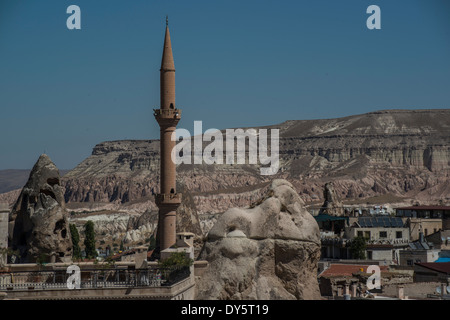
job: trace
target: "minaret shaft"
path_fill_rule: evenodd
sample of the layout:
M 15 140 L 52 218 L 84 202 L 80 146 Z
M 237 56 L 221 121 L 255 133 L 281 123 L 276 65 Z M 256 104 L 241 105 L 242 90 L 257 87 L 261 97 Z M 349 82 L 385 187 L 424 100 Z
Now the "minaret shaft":
M 175 106 L 175 70 L 169 71 L 161 70 L 160 79 L 160 105 L 161 109 L 173 109 Z
M 160 152 L 162 161 L 160 163 L 160 193 L 165 194 L 170 194 L 176 192 L 176 168 L 174 164 L 171 160 L 171 152 L 176 145 L 175 141 L 171 141 L 171 137 L 176 128 L 175 124 L 172 126 L 165 126 L 160 128 Z
M 181 117 L 181 110 L 177 109 L 175 103 L 175 70 L 170 38 L 169 28 L 166 26 L 164 45 L 160 74 L 160 109 L 155 109 L 154 114 L 157 121 L 160 126 L 160 193 L 156 195 L 156 203 L 159 209 L 159 229 L 160 251 L 169 248 L 176 243 L 176 211 L 181 202 L 181 194 L 176 192 L 176 165 L 172 160 L 171 154 L 176 144 L 176 140 L 172 141 L 172 136 Z

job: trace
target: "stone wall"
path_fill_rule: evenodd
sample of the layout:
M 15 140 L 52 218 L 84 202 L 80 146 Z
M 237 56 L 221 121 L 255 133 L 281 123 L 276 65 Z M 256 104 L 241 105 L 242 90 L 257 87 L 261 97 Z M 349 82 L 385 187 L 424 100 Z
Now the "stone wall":
M 428 294 L 437 294 L 436 288 L 441 286 L 441 282 L 423 282 L 419 283 L 406 283 L 401 285 L 404 287 L 404 295 L 409 298 L 426 298 Z M 393 284 L 383 286 L 383 295 L 389 296 L 393 296 L 398 297 L 398 285 Z
M 0 250 L 8 247 L 8 230 L 9 210 L 9 206 L 6 204 L 0 203 Z M 0 266 L 6 264 L 6 254 L 4 254 L 0 253 Z

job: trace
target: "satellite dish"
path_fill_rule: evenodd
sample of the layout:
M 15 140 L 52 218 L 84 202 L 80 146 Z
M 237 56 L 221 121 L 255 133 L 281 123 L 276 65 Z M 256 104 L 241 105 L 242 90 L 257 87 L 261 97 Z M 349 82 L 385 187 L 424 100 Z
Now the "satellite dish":
M 436 287 L 436 292 L 439 294 L 441 294 L 441 287 L 437 286 L 439 287 Z

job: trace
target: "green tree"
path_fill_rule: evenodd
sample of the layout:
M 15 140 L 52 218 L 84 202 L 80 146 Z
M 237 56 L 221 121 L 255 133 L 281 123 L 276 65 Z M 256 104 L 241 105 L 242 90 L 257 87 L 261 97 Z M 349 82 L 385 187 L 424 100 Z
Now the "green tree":
M 95 235 L 94 224 L 90 219 L 85 225 L 85 239 L 84 241 L 86 256 L 88 259 L 92 259 L 97 257 L 97 254 L 95 246 L 96 241 L 95 240 Z
M 358 237 L 353 238 L 350 249 L 352 256 L 355 259 L 364 259 L 366 258 L 365 254 L 366 246 L 366 238 L 365 238 L 361 236 L 356 236 Z
M 161 268 L 182 267 L 188 267 L 192 266 L 193 262 L 194 262 L 193 259 L 186 257 L 186 254 L 183 252 L 175 252 L 170 255 L 170 257 L 161 261 L 159 261 L 159 265 Z
M 163 260 L 158 261 L 158 264 L 161 269 L 162 274 L 165 279 L 170 282 L 175 279 L 187 269 L 194 264 L 194 260 L 186 256 L 185 252 L 174 252 L 167 258 Z
M 149 246 L 148 250 L 150 251 L 155 249 L 156 247 L 156 240 L 153 234 L 152 234 L 150 238 L 149 238 L 147 242 L 149 242 Z
M 81 250 L 79 245 L 80 237 L 77 229 L 75 225 L 74 224 L 70 224 L 69 226 L 71 234 L 72 243 L 73 247 L 73 258 L 76 259 L 81 259 Z

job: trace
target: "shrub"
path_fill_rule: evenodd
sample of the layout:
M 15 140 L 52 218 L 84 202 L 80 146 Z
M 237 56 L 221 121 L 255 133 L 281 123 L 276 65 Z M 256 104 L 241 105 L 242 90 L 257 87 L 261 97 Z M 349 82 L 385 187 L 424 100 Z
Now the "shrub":
M 357 237 L 356 237 L 352 240 L 350 250 L 353 258 L 356 259 L 364 259 L 366 258 L 365 254 L 366 246 L 366 238 L 359 236 Z
M 90 219 L 85 225 L 85 239 L 84 241 L 86 256 L 89 259 L 96 258 L 97 256 L 97 252 L 95 248 L 95 243 L 96 243 L 95 239 L 95 235 L 94 224 Z
M 183 267 L 188 267 L 192 266 L 193 262 L 194 262 L 193 259 L 186 257 L 186 254 L 183 252 L 176 252 L 171 254 L 169 258 L 163 260 L 158 262 L 161 268 Z

